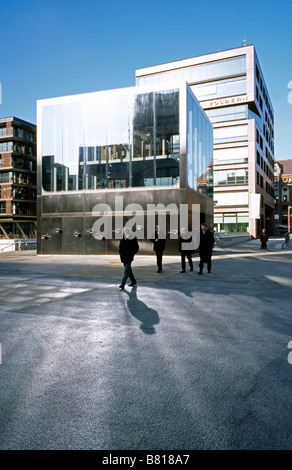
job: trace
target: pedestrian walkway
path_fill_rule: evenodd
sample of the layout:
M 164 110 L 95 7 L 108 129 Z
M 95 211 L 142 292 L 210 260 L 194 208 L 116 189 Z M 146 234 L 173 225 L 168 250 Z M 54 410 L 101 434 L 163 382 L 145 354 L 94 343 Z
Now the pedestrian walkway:
M 288 362 L 289 343 L 292 339 L 291 307 L 292 269 L 292 249 L 279 249 L 279 239 L 271 239 L 267 251 L 261 251 L 258 239 L 227 247 L 214 249 L 212 274 L 197 275 L 198 257 L 194 255 L 194 272 L 181 273 L 180 257 L 163 257 L 163 273 L 157 273 L 156 256 L 136 256 L 132 267 L 138 282 L 137 287 L 118 289 L 124 269 L 117 256 L 39 256 L 29 251 L 4 253 L 0 257 L 0 341 L 2 354 L 0 368 L 0 449 L 83 449 L 113 450 L 281 449 L 292 449 L 291 407 L 292 403 L 292 365 Z

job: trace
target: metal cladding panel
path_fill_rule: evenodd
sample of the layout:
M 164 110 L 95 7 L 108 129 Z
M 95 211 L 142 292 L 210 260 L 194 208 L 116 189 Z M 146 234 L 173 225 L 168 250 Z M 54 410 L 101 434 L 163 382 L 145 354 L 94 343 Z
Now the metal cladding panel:
M 57 214 L 61 214 L 63 211 L 63 198 L 62 194 L 56 194 L 52 195 L 45 195 L 41 196 L 42 206 L 42 214 L 53 214 L 51 213 Z
M 84 254 L 84 217 L 64 217 L 63 220 L 63 254 Z
M 201 204 L 202 211 L 209 215 L 210 209 L 207 204 L 209 198 L 204 197 L 196 191 L 177 188 L 157 189 L 144 190 L 110 191 L 107 190 L 93 193 L 71 194 L 60 194 L 38 197 L 41 204 L 39 211 L 38 240 L 38 253 L 49 254 L 118 254 L 119 238 L 123 225 L 128 221 L 137 231 L 140 247 L 140 254 L 154 254 L 152 244 L 149 239 L 149 234 L 153 226 L 148 227 L 148 223 L 159 223 L 157 212 L 148 219 L 147 208 L 148 204 L 152 204 L 156 210 L 161 203 L 163 209 L 171 208 L 171 204 L 179 211 L 182 204 L 188 204 L 190 212 L 192 204 Z M 167 237 L 165 254 L 178 254 L 178 233 L 176 238 L 170 238 L 174 233 L 170 221 L 168 210 L 165 216 Z M 141 210 L 137 212 L 134 207 L 129 207 L 129 204 L 140 204 Z M 102 221 L 106 224 L 109 230 L 106 235 Z M 59 217 L 56 217 L 58 208 L 63 209 L 59 213 Z M 107 214 L 102 211 L 108 208 Z M 142 233 L 144 238 L 139 238 Z M 43 234 L 47 238 L 41 238 Z M 102 203 L 108 205 L 103 207 Z M 136 218 L 138 213 L 140 218 Z
M 96 205 L 106 203 L 106 200 L 107 196 L 105 191 L 96 191 L 92 192 L 89 192 L 84 194 L 84 213 L 89 215 L 93 213 L 92 212 Z
M 94 217 L 84 217 L 84 230 L 83 234 L 84 242 L 83 247 L 84 245 L 84 254 L 93 254 L 91 255 L 100 254 L 107 254 L 107 243 L 104 237 L 98 237 L 98 235 L 94 229 L 94 224 L 98 218 Z
M 77 193 L 72 194 L 63 194 L 63 212 L 66 213 L 83 213 L 84 211 L 84 194 L 82 193 Z
M 41 220 L 41 229 L 40 227 L 41 232 L 38 233 L 38 237 L 40 249 L 39 254 L 62 254 L 62 243 L 63 239 L 62 232 L 62 218 L 60 217 L 54 218 L 50 217 L 46 218 L 44 216 Z

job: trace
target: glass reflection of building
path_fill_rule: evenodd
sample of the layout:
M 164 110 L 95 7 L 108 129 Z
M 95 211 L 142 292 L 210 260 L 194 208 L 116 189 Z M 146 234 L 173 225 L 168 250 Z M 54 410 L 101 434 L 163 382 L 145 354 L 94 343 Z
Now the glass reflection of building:
M 38 222 L 39 232 L 38 253 L 104 253 L 117 252 L 117 240 L 97 240 L 90 235 L 93 222 L 92 210 L 96 204 L 102 202 L 109 205 L 114 212 L 114 195 L 124 196 L 124 205 L 134 201 L 146 209 L 147 204 L 192 204 L 200 204 L 202 219 L 212 221 L 213 213 L 212 192 L 212 168 L 213 134 L 212 125 L 186 82 L 176 82 L 175 86 L 168 84 L 167 88 L 160 86 L 136 87 L 77 95 L 38 101 L 38 199 L 40 208 Z M 169 251 L 177 253 L 177 242 L 168 243 Z M 142 246 L 145 251 L 152 250 L 152 245 L 146 242 Z M 80 233 L 78 239 L 71 234 Z
M 159 84 L 167 84 L 169 80 L 186 80 L 213 124 L 214 132 L 214 150 L 213 154 L 214 176 L 214 227 L 219 232 L 248 232 L 256 238 L 264 227 L 268 229 L 269 233 L 273 233 L 274 209 L 273 179 L 274 157 L 274 116 L 271 102 L 254 46 L 251 45 L 143 68 L 136 71 L 136 86 Z M 255 208 L 259 213 L 259 218 L 253 218 Z M 255 201 L 260 201 L 260 207 L 254 207 Z

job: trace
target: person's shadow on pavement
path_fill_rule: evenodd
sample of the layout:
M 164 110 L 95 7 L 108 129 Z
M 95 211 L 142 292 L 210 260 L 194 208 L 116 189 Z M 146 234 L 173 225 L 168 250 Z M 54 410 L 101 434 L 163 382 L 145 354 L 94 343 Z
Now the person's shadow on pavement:
M 154 309 L 150 308 L 143 302 L 137 298 L 137 287 L 133 287 L 131 292 L 125 291 L 128 295 L 128 299 L 127 304 L 129 311 L 131 315 L 141 322 L 140 329 L 146 334 L 155 334 L 155 330 L 154 325 L 159 324 L 159 317 L 158 313 Z

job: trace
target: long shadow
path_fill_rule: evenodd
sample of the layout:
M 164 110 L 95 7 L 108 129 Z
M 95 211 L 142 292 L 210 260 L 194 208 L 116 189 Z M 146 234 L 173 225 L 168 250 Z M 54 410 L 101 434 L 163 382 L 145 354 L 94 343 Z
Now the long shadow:
M 140 329 L 146 334 L 150 335 L 155 334 L 156 331 L 154 325 L 159 324 L 159 316 L 157 311 L 149 307 L 143 302 L 137 298 L 137 287 L 133 287 L 131 291 L 129 292 L 125 290 L 124 292 L 127 293 L 128 297 L 127 305 L 130 313 L 134 317 L 141 322 Z

